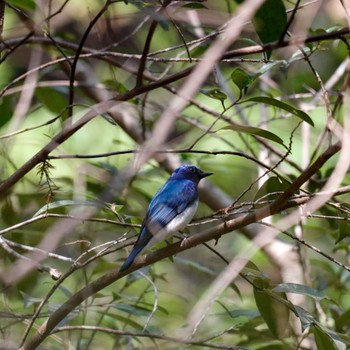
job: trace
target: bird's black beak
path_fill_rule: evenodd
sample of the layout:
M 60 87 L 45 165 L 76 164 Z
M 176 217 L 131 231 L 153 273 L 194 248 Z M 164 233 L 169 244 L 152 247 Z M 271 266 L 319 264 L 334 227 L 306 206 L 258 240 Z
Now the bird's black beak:
M 213 173 L 209 172 L 201 172 L 200 177 L 202 178 L 200 179 L 207 177 L 211 175 L 213 175 Z

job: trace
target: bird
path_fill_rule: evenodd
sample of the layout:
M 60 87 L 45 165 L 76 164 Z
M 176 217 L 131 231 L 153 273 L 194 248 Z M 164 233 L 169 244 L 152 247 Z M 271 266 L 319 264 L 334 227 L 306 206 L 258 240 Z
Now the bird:
M 198 206 L 198 192 L 197 187 L 201 179 L 214 174 L 209 172 L 205 172 L 193 165 L 183 165 L 175 170 L 165 183 L 157 192 L 151 201 L 141 226 L 140 232 L 131 252 L 119 270 L 121 272 L 127 270 L 133 263 L 136 257 L 140 254 L 142 250 L 147 249 L 155 244 L 164 240 L 185 228 L 194 216 Z

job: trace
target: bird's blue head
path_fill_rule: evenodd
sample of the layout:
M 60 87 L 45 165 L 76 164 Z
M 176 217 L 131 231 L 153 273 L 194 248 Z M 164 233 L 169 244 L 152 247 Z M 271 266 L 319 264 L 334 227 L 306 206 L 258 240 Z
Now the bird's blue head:
M 193 165 L 185 165 L 176 169 L 173 173 L 171 177 L 173 179 L 185 179 L 190 180 L 198 184 L 200 180 L 204 178 L 213 174 L 213 173 L 208 172 L 204 172 L 200 169 L 197 167 Z

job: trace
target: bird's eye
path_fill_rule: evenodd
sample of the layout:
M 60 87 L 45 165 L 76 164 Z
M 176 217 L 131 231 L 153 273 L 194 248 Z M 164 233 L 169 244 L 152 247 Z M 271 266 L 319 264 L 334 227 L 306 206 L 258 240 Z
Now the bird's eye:
M 196 171 L 195 167 L 189 167 L 188 170 L 189 172 L 193 173 L 197 172 Z

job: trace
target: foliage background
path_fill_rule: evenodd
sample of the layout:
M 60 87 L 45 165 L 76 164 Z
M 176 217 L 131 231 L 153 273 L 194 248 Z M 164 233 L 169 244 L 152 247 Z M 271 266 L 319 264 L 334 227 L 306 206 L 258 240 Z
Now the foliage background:
M 10 0 L 1 3 L 3 14 L 0 75 L 1 93 L 0 243 L 2 251 L 0 328 L 3 349 L 33 349 L 39 347 L 50 349 L 218 348 L 271 349 L 345 349 L 350 345 L 349 262 L 349 178 L 345 152 L 350 132 L 346 126 L 348 104 L 348 8 L 340 1 L 293 1 L 267 0 L 256 14 L 260 1 L 90 1 L 72 0 L 28 1 Z M 116 272 L 129 251 L 150 200 L 172 171 L 182 163 L 192 163 L 215 174 L 201 185 L 201 203 L 185 245 L 157 246 L 154 253 L 140 259 L 125 279 Z M 191 70 L 210 59 L 208 52 L 214 46 L 224 49 L 199 88 L 194 87 L 202 72 Z M 330 178 L 333 191 L 317 209 L 308 211 L 303 206 L 320 191 Z M 231 32 L 225 33 L 225 23 L 238 13 L 239 36 L 223 48 Z M 318 165 L 317 161 L 327 149 L 334 153 Z M 247 266 L 238 268 L 240 256 L 249 260 Z M 181 99 L 185 84 L 194 90 Z M 336 170 L 340 163 L 344 166 L 342 179 Z M 243 101 L 263 96 L 268 100 Z M 170 121 L 169 130 L 161 122 Z M 300 207 L 297 213 L 287 207 Z M 284 218 L 292 223 L 283 227 Z

